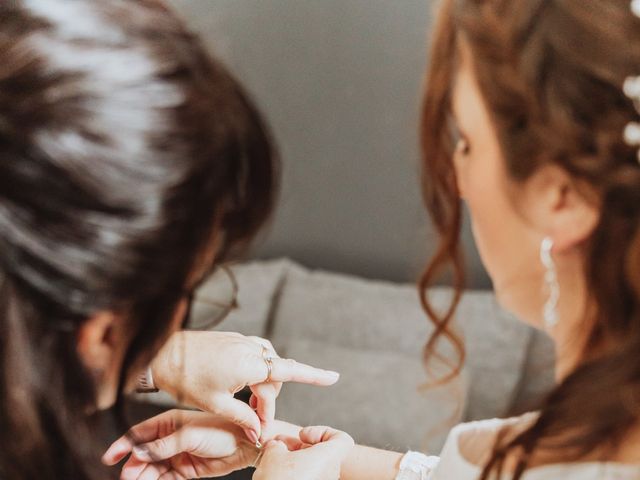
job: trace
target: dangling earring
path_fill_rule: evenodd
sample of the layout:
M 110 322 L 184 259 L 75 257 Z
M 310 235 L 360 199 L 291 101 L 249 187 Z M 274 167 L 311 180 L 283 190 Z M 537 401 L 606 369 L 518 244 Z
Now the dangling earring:
M 547 293 L 549 295 L 543 309 L 543 316 L 545 325 L 548 330 L 556 326 L 558 322 L 557 306 L 559 301 L 560 291 L 555 264 L 552 257 L 553 241 L 550 237 L 545 237 L 541 243 L 540 252 L 540 258 L 545 270 L 544 280 Z

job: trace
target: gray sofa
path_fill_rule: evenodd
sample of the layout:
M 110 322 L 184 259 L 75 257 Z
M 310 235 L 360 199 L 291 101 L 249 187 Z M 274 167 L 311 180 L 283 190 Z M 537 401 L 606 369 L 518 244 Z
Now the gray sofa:
M 360 443 L 402 451 L 408 448 L 438 453 L 450 428 L 460 421 L 502 416 L 527 410 L 549 389 L 553 380 L 553 349 L 547 337 L 517 321 L 498 307 L 490 291 L 468 291 L 464 296 L 455 321 L 455 328 L 465 340 L 467 355 L 460 378 L 445 385 L 425 387 L 429 379 L 421 360 L 424 343 L 433 328 L 420 308 L 416 286 L 386 283 L 321 272 L 312 272 L 288 260 L 279 260 L 234 266 L 240 287 L 239 308 L 218 328 L 270 338 L 281 355 L 342 372 L 340 383 L 327 389 L 301 385 L 286 385 L 278 401 L 278 417 L 301 425 L 326 424 L 348 431 Z M 429 293 L 437 305 L 446 306 L 451 293 L 448 288 L 436 288 Z M 208 307 L 195 297 L 194 315 L 208 315 Z M 157 395 L 146 399 L 162 403 L 171 402 L 165 396 Z M 451 359 L 452 349 L 444 343 L 440 352 Z M 205 284 L 198 294 L 206 296 L 212 286 Z

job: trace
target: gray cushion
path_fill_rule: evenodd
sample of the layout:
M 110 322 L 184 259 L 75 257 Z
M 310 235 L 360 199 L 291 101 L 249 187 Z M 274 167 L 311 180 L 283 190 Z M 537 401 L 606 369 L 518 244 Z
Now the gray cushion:
M 273 340 L 279 348 L 286 348 L 301 340 L 311 340 L 358 351 L 391 352 L 404 355 L 419 363 L 423 347 L 433 328 L 420 306 L 416 287 L 412 285 L 399 285 L 322 272 L 310 272 L 298 266 L 291 266 L 279 300 Z M 509 411 L 516 396 L 532 333 L 531 329 L 503 311 L 497 306 L 492 293 L 468 291 L 464 296 L 459 306 L 454 325 L 457 331 L 465 340 L 467 355 L 465 366 L 470 379 L 465 419 L 478 419 L 504 415 Z M 441 309 L 448 305 L 451 295 L 450 288 L 437 288 L 430 291 L 430 297 L 436 307 Z M 454 358 L 447 342 L 443 342 L 440 347 L 449 358 Z
M 466 364 L 469 370 L 470 388 L 465 420 L 484 419 L 509 415 L 521 384 L 522 372 L 527 361 L 528 349 L 534 330 L 503 311 L 497 304 L 491 292 L 467 291 L 464 296 L 456 315 L 456 322 L 464 333 L 465 345 L 467 356 Z
M 277 298 L 280 293 L 288 271 L 294 264 L 288 260 L 277 260 L 263 263 L 260 262 L 233 266 L 232 270 L 237 280 L 239 286 L 238 299 L 239 308 L 231 313 L 217 328 L 218 330 L 238 332 L 247 335 L 268 336 L 267 323 L 277 302 Z M 208 304 L 197 301 L 199 296 L 207 297 L 208 292 L 215 287 L 206 281 L 195 295 L 192 313 L 196 318 L 209 317 L 212 309 Z
M 400 451 L 411 449 L 432 452 L 439 452 L 449 429 L 460 421 L 464 407 L 464 382 L 462 377 L 445 386 L 421 391 L 419 387 L 424 383 L 425 377 L 419 356 L 413 356 L 387 351 L 359 350 L 337 346 L 322 342 L 301 340 L 288 344 L 283 353 L 301 361 L 340 371 L 341 379 L 334 387 L 320 388 L 290 384 L 285 386 L 278 401 L 278 416 L 293 423 L 305 425 L 327 424 L 347 431 L 359 442 L 372 446 Z

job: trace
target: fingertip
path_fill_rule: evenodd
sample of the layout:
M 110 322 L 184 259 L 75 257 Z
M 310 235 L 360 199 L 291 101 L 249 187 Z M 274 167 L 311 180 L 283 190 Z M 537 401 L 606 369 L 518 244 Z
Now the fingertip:
M 319 427 L 313 426 L 308 426 L 301 429 L 299 433 L 299 437 L 301 441 L 308 443 L 316 443 L 315 438 L 317 435 L 316 433 Z
M 268 441 L 264 448 L 265 450 L 272 451 L 284 450 L 288 450 L 286 444 L 282 441 L 278 439 L 273 439 L 269 441 Z
M 147 462 L 143 462 L 131 456 L 123 466 L 122 469 L 120 479 L 123 480 L 134 480 L 138 479 L 141 472 L 145 469 L 148 464 Z
M 219 416 L 225 418 L 240 427 L 246 432 L 250 431 L 254 431 L 259 438 L 261 434 L 261 422 L 257 412 L 252 409 L 248 404 L 232 397 L 219 396 L 215 398 L 210 410 Z
M 114 458 L 115 458 L 113 453 L 109 449 L 102 455 L 101 459 L 101 463 L 108 466 L 111 466 L 115 464 Z
M 258 445 L 260 436 L 257 433 L 257 432 L 251 429 L 244 428 L 243 430 L 245 434 L 251 443 L 254 444 Z
M 105 452 L 101 458 L 101 462 L 105 465 L 109 466 L 113 466 L 119 462 L 130 452 L 132 447 L 129 442 L 124 439 L 120 439 L 113 443 Z
M 323 370 L 323 375 L 326 380 L 326 384 L 327 386 L 332 385 L 338 382 L 340 378 L 340 373 L 335 371 Z
M 278 435 L 273 439 L 283 442 L 289 451 L 295 451 L 300 450 L 305 448 L 307 446 L 299 438 L 295 437 L 291 437 L 284 435 Z
M 325 426 L 309 426 L 300 430 L 299 436 L 301 441 L 305 443 L 311 444 L 315 444 L 320 443 L 327 439 L 330 435 L 331 429 Z
M 229 418 L 234 423 L 236 423 L 242 427 L 246 431 L 254 431 L 260 438 L 261 432 L 261 421 L 258 412 L 255 411 L 246 404 L 238 400 L 235 400 L 239 405 L 236 418 Z M 258 408 L 260 408 L 259 401 L 258 402 Z

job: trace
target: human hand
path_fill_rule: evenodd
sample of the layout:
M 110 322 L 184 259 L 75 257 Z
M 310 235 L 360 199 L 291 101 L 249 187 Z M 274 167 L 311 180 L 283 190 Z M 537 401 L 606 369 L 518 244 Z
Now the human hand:
M 308 427 L 300 430 L 298 438 L 292 437 L 280 437 L 267 443 L 262 457 L 252 480 L 338 480 L 340 476 L 341 465 L 350 452 L 354 445 L 354 441 L 348 434 L 326 427 Z
M 258 456 L 259 450 L 245 438 L 241 428 L 228 421 L 209 413 L 183 410 L 171 410 L 138 424 L 111 445 L 103 457 L 103 464 L 114 465 L 130 454 L 122 469 L 120 480 L 177 480 L 227 475 L 232 472 L 251 466 Z
M 332 385 L 340 378 L 338 373 L 315 368 L 292 360 L 279 358 L 270 341 L 257 337 L 247 337 L 236 333 L 181 331 L 172 336 L 152 362 L 151 367 L 156 387 L 172 395 L 180 401 L 223 417 L 241 426 L 250 440 L 255 443 L 261 438 L 262 426 L 275 418 L 275 403 L 283 382 L 294 382 L 322 386 Z M 248 385 L 252 390 L 251 406 L 234 398 L 234 394 Z M 265 355 L 271 358 L 271 375 Z

